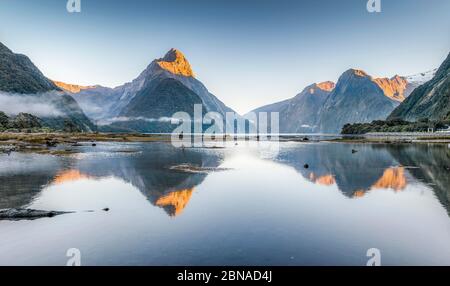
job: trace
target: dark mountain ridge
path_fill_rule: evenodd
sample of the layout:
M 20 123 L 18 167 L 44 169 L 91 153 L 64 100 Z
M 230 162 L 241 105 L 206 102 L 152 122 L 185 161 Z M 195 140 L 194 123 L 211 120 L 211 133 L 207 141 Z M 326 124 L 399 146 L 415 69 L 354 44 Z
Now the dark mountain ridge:
M 34 104 L 39 104 L 55 110 L 58 115 L 39 116 L 45 126 L 55 129 L 61 130 L 69 122 L 77 126 L 80 131 L 90 131 L 94 129 L 93 125 L 83 112 L 75 100 L 68 94 L 64 92 L 59 88 L 50 80 L 43 75 L 27 56 L 14 53 L 0 42 L 0 95 L 9 99 L 9 102 L 16 100 L 20 101 L 24 105 L 29 104 L 20 98 L 24 96 L 32 96 Z M 0 106 L 0 110 L 8 114 L 12 106 Z M 14 109 L 20 109 L 20 106 L 15 106 Z M 23 106 L 24 110 L 30 106 Z

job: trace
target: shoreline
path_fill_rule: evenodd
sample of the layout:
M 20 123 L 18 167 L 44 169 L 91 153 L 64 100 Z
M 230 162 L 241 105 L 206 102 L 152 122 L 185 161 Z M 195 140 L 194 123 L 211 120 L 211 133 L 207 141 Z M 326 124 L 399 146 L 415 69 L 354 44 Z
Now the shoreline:
M 35 153 L 41 154 L 60 155 L 70 155 L 78 153 L 78 151 L 72 148 L 84 146 L 88 143 L 95 147 L 97 142 L 150 142 L 170 142 L 170 136 L 162 135 L 152 135 L 124 133 L 39 133 L 4 133 L 0 133 L 0 153 L 5 153 L 9 154 L 12 152 Z M 56 147 L 63 147 L 61 148 L 54 148 Z
M 23 152 L 57 155 L 69 155 L 79 153 L 77 150 L 73 150 L 72 147 L 88 146 L 85 144 L 90 144 L 95 147 L 97 142 L 136 143 L 171 143 L 171 134 L 149 134 L 127 133 L 9 133 L 5 132 L 0 134 L 0 153 Z M 422 133 L 373 133 L 362 135 L 343 135 L 321 134 L 287 134 L 279 135 L 279 142 L 319 143 L 317 142 L 342 143 L 369 144 L 419 144 L 423 143 L 432 144 L 450 144 L 450 134 Z M 257 135 L 251 135 L 247 137 L 241 136 L 237 137 L 239 141 L 247 140 L 258 141 Z M 226 137 L 217 136 L 227 141 L 233 141 L 235 137 L 227 135 Z M 62 148 L 54 148 L 58 146 Z

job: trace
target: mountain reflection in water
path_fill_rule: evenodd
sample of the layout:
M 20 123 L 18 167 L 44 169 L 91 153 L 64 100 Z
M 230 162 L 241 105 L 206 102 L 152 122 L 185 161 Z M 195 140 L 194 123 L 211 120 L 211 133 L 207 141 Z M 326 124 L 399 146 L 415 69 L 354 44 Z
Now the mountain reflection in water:
M 420 181 L 431 187 L 442 204 L 449 213 L 450 199 L 450 149 L 448 145 L 430 144 L 381 145 L 363 144 L 336 144 L 321 144 L 297 146 L 283 149 L 277 160 L 294 167 L 302 176 L 319 185 L 337 185 L 338 189 L 346 196 L 356 198 L 362 197 L 369 192 L 382 189 L 399 192 L 405 190 L 409 181 Z M 355 148 L 359 152 L 353 154 Z M 303 167 L 307 162 L 308 168 Z
M 224 160 L 225 152 L 220 150 L 183 149 L 175 148 L 168 144 L 152 144 L 150 148 L 145 145 L 140 146 L 143 152 L 136 154 L 116 154 L 107 144 L 99 154 L 108 153 L 116 155 L 110 156 L 87 156 L 83 158 L 59 157 L 23 154 L 16 154 L 17 158 L 10 158 L 15 161 L 26 160 L 26 164 L 14 170 L 14 164 L 1 170 L 0 176 L 4 178 L 3 183 L 0 187 L 0 208 L 16 208 L 29 205 L 42 189 L 50 185 L 56 185 L 80 180 L 99 179 L 109 177 L 115 177 L 133 185 L 155 206 L 163 208 L 169 216 L 179 216 L 189 202 L 195 187 L 202 183 L 208 174 L 204 173 L 186 173 L 169 170 L 172 166 L 187 164 L 202 167 L 218 167 Z M 383 189 L 399 192 L 405 190 L 409 181 L 414 179 L 424 182 L 433 188 L 442 205 L 448 209 L 450 200 L 449 193 L 450 178 L 449 147 L 440 145 L 374 145 L 330 144 L 290 144 L 281 148 L 280 154 L 270 159 L 293 167 L 308 181 L 324 186 L 336 186 L 348 198 L 359 198 L 372 191 Z M 359 152 L 351 153 L 356 148 Z
M 282 142 L 278 153 L 247 146 L 241 143 L 221 149 L 178 149 L 166 143 L 100 143 L 94 148 L 89 145 L 78 147 L 80 153 L 74 156 L 57 156 L 13 153 L 9 156 L 0 154 L 0 208 L 27 207 L 44 210 L 73 211 L 77 213 L 31 221 L 0 221 L 0 264 L 39 265 L 60 265 L 68 248 L 77 247 L 83 251 L 85 265 L 365 265 L 367 248 L 377 247 L 383 252 L 383 265 L 450 264 L 449 177 L 449 148 L 445 145 L 389 145 Z M 211 172 L 186 172 L 172 167 L 182 165 L 201 167 Z
M 114 177 L 131 184 L 139 190 L 154 205 L 162 208 L 171 216 L 178 216 L 186 206 L 192 194 L 194 187 L 200 184 L 208 174 L 202 173 L 186 173 L 170 170 L 170 167 L 182 164 L 187 164 L 199 167 L 217 167 L 223 158 L 220 152 L 201 152 L 195 149 L 181 149 L 173 147 L 169 144 L 154 144 L 142 147 L 144 151 L 138 154 L 126 154 L 116 153 L 107 146 L 100 147 L 95 156 L 86 156 L 82 159 L 67 157 L 56 157 L 32 155 L 32 160 L 27 160 L 27 166 L 20 168 L 14 175 L 10 176 L 11 169 L 0 175 L 5 177 L 5 183 L 0 188 L 0 208 L 17 208 L 30 205 L 43 189 L 48 186 L 65 184 L 82 180 L 98 180 L 102 178 Z M 27 156 L 23 154 L 15 154 L 18 158 L 10 157 L 11 160 L 22 160 Z M 42 162 L 50 161 L 47 170 L 39 167 Z M 112 154 L 105 155 L 108 151 Z M 18 194 L 12 194 L 15 190 Z

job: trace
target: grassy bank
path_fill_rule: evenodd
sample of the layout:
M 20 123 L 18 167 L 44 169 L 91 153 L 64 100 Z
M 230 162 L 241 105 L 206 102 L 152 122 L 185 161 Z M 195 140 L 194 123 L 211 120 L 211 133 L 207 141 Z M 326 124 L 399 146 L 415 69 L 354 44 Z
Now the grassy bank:
M 87 143 L 96 146 L 95 142 L 170 142 L 170 135 L 158 135 L 132 134 L 93 133 L 14 133 L 4 132 L 0 134 L 0 153 L 21 152 L 43 154 L 60 155 L 58 156 L 70 155 L 78 153 L 76 147 L 80 146 Z
M 0 133 L 0 143 L 11 142 L 11 141 L 28 143 L 33 144 L 47 144 L 48 142 L 61 143 L 72 143 L 72 144 L 80 142 L 155 142 L 170 141 L 170 135 L 156 135 L 134 134 L 124 134 L 102 133 Z

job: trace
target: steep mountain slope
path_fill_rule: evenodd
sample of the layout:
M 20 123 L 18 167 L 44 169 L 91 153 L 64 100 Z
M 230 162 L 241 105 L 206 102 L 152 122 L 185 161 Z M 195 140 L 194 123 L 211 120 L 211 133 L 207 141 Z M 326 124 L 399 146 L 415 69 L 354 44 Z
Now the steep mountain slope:
M 422 73 L 408 76 L 402 76 L 396 75 L 391 78 L 373 78 L 374 82 L 378 84 L 380 88 L 384 91 L 385 95 L 394 100 L 399 102 L 403 102 L 413 91 L 413 90 L 431 79 L 435 75 L 436 70 L 432 70 L 427 72 Z
M 281 129 L 283 133 L 293 133 L 312 132 L 316 131 L 319 117 L 319 112 L 327 99 L 330 93 L 335 88 L 335 84 L 332 82 L 322 82 L 324 83 L 314 84 L 304 89 L 301 93 L 294 97 L 286 110 L 286 115 L 282 115 L 283 121 L 286 124 Z
M 450 119 L 450 54 L 449 54 L 432 79 L 414 90 L 412 94 L 397 108 L 392 113 L 389 117 L 389 119 L 394 119 L 398 118 L 410 121 L 415 121 L 419 119 L 426 118 L 433 120 L 443 120 Z
M 31 61 L 27 56 L 14 53 L 1 43 L 0 44 L 0 90 L 6 92 L 28 94 L 51 91 L 57 89 L 57 87 L 39 71 L 39 70 Z
M 202 100 L 198 95 L 178 81 L 170 78 L 165 79 L 156 79 L 147 86 L 147 87 L 140 91 L 122 111 L 120 116 L 135 117 L 141 117 L 157 119 L 169 116 L 179 111 L 184 111 L 188 113 L 192 116 L 194 112 L 194 104 L 202 104 Z
M 108 122 L 112 121 L 117 122 L 126 117 L 130 128 L 136 131 L 145 132 L 155 132 L 161 126 L 152 126 L 151 121 L 155 124 L 162 117 L 171 117 L 175 112 L 184 111 L 191 114 L 194 103 L 202 104 L 205 112 L 218 112 L 225 118 L 226 112 L 234 112 L 213 95 L 207 89 L 195 76 L 190 64 L 180 50 L 172 49 L 162 58 L 152 61 L 144 71 L 133 81 L 112 89 L 97 87 L 81 90 L 73 95 L 86 113 L 93 119 Z M 143 124 L 135 124 L 135 121 L 146 121 L 146 128 L 142 128 Z M 120 126 L 125 127 L 128 123 L 122 122 Z
M 408 86 L 408 81 L 403 77 L 396 75 L 390 79 L 388 78 L 377 78 L 373 79 L 374 82 L 378 84 L 378 85 L 383 91 L 385 95 L 393 100 L 400 102 L 401 102 L 410 94 L 406 94 L 404 93 L 409 91 L 407 90 Z
M 413 90 L 429 78 L 435 71 L 428 72 L 416 75 L 405 77 L 397 75 L 391 78 L 372 78 L 362 71 L 356 70 L 348 70 L 339 80 L 339 90 L 334 90 L 335 86 L 334 82 L 326 82 L 309 86 L 294 98 L 257 108 L 252 112 L 279 112 L 280 124 L 280 133 L 309 133 L 314 132 L 337 133 L 345 123 L 354 123 L 356 119 L 364 122 L 376 119 L 384 119 L 397 105 L 405 100 Z
M 374 79 L 361 70 L 350 69 L 342 74 L 335 88 L 328 97 L 323 106 L 320 112 L 318 123 L 320 132 L 329 133 L 339 133 L 344 125 L 348 123 L 363 122 L 369 122 L 379 119 L 385 119 L 400 102 L 391 98 L 385 94 L 383 90 Z
M 280 133 L 303 133 L 314 132 L 315 130 L 319 112 L 324 102 L 334 87 L 334 82 L 322 82 L 324 83 L 313 84 L 307 87 L 300 93 L 293 98 L 283 101 L 258 108 L 252 111 L 258 114 L 260 112 L 267 112 L 269 117 L 271 112 L 279 112 L 279 121 L 280 125 L 279 129 Z
M 12 110 L 18 110 L 18 112 L 31 109 L 41 112 L 47 110 L 51 110 L 47 115 L 39 116 L 45 125 L 55 129 L 63 129 L 68 122 L 75 125 L 79 131 L 91 131 L 94 127 L 73 98 L 59 89 L 53 82 L 46 78 L 26 55 L 15 54 L 0 42 L 0 95 L 2 99 L 1 104 L 7 102 L 10 106 L 0 106 L 0 110 L 8 114 Z M 11 104 L 20 105 L 22 106 L 11 106 Z

